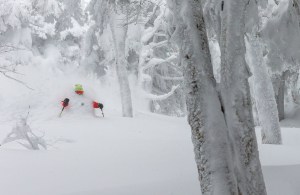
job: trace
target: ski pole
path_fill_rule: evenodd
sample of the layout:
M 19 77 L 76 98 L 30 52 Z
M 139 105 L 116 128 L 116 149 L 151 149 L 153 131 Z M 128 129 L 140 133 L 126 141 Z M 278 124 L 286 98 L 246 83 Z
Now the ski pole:
M 60 118 L 65 107 L 63 107 L 59 115 Z
M 103 117 L 104 117 L 104 114 L 102 109 L 101 109 Z
M 101 110 L 103 116 L 104 118 L 103 107 L 104 107 L 103 104 L 99 103 L 98 105 Z

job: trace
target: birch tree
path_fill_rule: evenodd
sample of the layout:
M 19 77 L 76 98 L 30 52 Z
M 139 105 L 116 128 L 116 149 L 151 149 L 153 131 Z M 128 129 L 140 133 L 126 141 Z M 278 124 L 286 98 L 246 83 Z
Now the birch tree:
M 250 92 L 248 80 L 250 76 L 250 72 L 245 60 L 245 43 L 244 39 L 245 27 L 245 11 L 247 8 L 249 1 L 245 0 L 228 0 L 223 2 L 223 10 L 221 13 L 221 37 L 220 41 L 221 53 L 221 91 L 227 126 L 230 133 L 230 138 L 232 142 L 232 148 L 234 149 L 236 166 L 234 171 L 237 179 L 238 194 L 247 195 L 253 194 L 262 195 L 266 194 L 266 191 L 260 163 L 252 113 L 252 108 Z

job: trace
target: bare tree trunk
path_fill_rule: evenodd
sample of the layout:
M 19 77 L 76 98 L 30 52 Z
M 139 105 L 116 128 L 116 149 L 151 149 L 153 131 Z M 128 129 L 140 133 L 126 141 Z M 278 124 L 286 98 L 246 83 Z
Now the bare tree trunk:
M 249 54 L 249 63 L 253 72 L 253 79 L 255 84 L 252 86 L 253 92 L 253 96 L 255 100 L 259 118 L 260 124 L 262 127 L 261 133 L 262 135 L 262 143 L 267 144 L 282 144 L 281 131 L 279 121 L 277 106 L 275 98 L 275 94 L 272 86 L 272 82 L 268 72 L 266 64 L 264 61 L 263 55 L 262 40 L 259 32 L 262 24 L 261 16 L 255 17 L 254 19 L 250 16 L 252 13 L 249 15 L 250 19 L 246 18 L 247 26 L 246 25 L 247 32 L 246 36 L 247 40 L 247 50 Z M 255 12 L 259 13 L 259 7 L 266 6 L 265 0 L 261 0 L 256 2 L 254 1 L 248 4 L 246 12 Z
M 285 110 L 284 107 L 285 89 L 285 83 L 288 73 L 288 71 L 286 71 L 281 74 L 283 75 L 276 75 L 272 77 L 272 81 L 273 87 L 275 94 L 276 101 L 277 105 L 279 119 L 280 121 L 284 119 L 285 118 L 284 114 Z
M 128 79 L 128 75 L 126 67 L 127 67 L 127 62 L 125 56 L 125 45 L 127 34 L 128 27 L 126 24 L 126 20 L 127 18 L 125 13 L 124 15 L 124 11 L 126 14 L 126 5 L 121 6 L 117 5 L 114 11 L 111 11 L 110 18 L 110 26 L 112 34 L 116 59 L 116 69 L 119 82 L 120 89 L 121 95 L 122 110 L 124 118 L 125 117 L 133 117 L 132 103 L 131 96 L 131 92 Z
M 253 84 L 254 96 L 256 103 L 256 107 L 258 112 L 260 124 L 262 127 L 261 135 L 262 133 L 262 143 L 267 144 L 282 144 L 281 131 L 279 121 L 277 106 L 274 91 L 272 86 L 272 82 L 267 70 L 266 64 L 263 63 L 263 53 L 261 45 L 261 40 L 257 32 L 252 32 L 247 36 L 249 41 L 248 40 L 248 45 L 251 56 L 251 62 L 253 74 L 255 85 Z
M 214 78 L 207 37 L 205 24 L 202 11 L 201 1 L 195 0 L 169 0 L 169 6 L 173 12 L 174 16 L 175 24 L 177 24 L 175 35 L 173 37 L 179 46 L 181 54 L 181 62 L 184 68 L 184 74 L 186 101 L 188 112 L 188 119 L 192 132 L 192 139 L 194 146 L 195 158 L 198 170 L 202 193 L 204 195 L 238 195 L 235 178 L 233 174 L 233 159 L 230 147 L 228 133 L 218 94 L 216 90 L 216 83 Z
M 235 173 L 238 182 L 237 184 L 239 195 L 265 195 L 266 191 L 260 163 L 253 119 L 251 99 L 248 79 L 250 75 L 249 69 L 245 61 L 245 44 L 244 40 L 245 26 L 245 13 L 248 0 L 226 0 L 224 3 L 224 8 L 221 14 L 222 18 L 221 31 L 221 86 L 221 93 L 224 104 L 226 120 L 230 135 L 233 144 L 232 147 L 235 154 Z
M 291 78 L 289 79 L 291 83 L 291 94 L 293 102 L 297 104 L 300 104 L 300 97 L 299 90 L 297 84 L 297 82 L 299 78 L 299 71 L 297 71 L 290 75 Z
M 293 5 L 295 9 L 295 10 L 298 15 L 299 21 L 300 19 L 300 0 L 291 0 L 293 1 Z
M 285 86 L 287 71 L 283 73 L 280 79 L 280 83 L 278 91 L 278 104 L 279 116 L 280 120 L 282 120 L 286 117 L 284 115 L 285 109 L 284 110 L 285 105 L 284 107 L 285 91 Z

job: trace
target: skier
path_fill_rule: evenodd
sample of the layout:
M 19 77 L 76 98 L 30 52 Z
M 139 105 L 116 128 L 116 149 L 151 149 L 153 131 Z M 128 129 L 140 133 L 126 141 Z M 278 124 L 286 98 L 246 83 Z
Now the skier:
M 84 90 L 82 85 L 80 84 L 75 84 L 74 91 L 76 95 L 74 96 L 70 107 L 73 108 L 80 109 L 81 112 L 85 112 L 83 111 L 88 109 L 85 108 L 88 108 L 89 112 L 93 111 L 91 110 L 87 107 L 81 107 L 84 106 L 86 104 L 90 104 L 90 108 L 93 109 L 95 117 L 96 115 L 96 109 L 100 109 L 102 113 L 103 118 L 104 117 L 103 108 L 104 107 L 103 104 L 95 101 L 90 100 L 93 98 L 89 98 L 85 95 L 84 94 Z M 62 102 L 62 104 L 63 108 L 59 116 L 61 116 L 61 114 L 63 111 L 65 107 L 69 105 L 69 99 L 67 98 Z M 67 105 L 65 102 L 66 99 L 68 100 Z

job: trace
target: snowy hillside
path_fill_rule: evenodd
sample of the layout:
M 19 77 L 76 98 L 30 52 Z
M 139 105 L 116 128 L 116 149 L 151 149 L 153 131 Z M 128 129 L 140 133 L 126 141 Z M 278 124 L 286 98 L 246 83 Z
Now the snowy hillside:
M 6 91 L 1 96 L 1 109 L 0 140 L 2 141 L 22 116 L 26 116 L 29 109 L 28 123 L 36 135 L 43 135 L 48 145 L 48 150 L 31 151 L 26 149 L 16 141 L 1 146 L 0 155 L 0 189 L 7 195 L 94 195 L 98 194 L 113 195 L 163 195 L 167 194 L 178 195 L 200 195 L 200 191 L 189 126 L 186 118 L 169 117 L 142 111 L 142 107 L 135 113 L 135 118 L 121 118 L 120 103 L 118 91 L 114 90 L 113 83 L 103 83 L 95 81 L 92 77 L 88 78 L 74 73 L 54 77 L 56 69 L 53 74 L 43 67 L 39 69 L 33 67 L 22 77 L 33 90 L 28 89 L 22 85 L 10 80 L 2 78 L 1 91 Z M 300 110 L 296 110 L 287 117 L 282 123 L 283 145 L 265 145 L 259 144 L 260 157 L 267 189 L 270 195 L 299 195 L 300 169 Z M 89 104 L 78 106 L 82 101 L 73 91 L 73 83 L 83 83 L 86 92 L 84 101 L 95 99 L 104 103 L 105 118 L 102 118 L 100 110 L 96 111 L 99 117 L 94 117 Z M 62 117 L 58 118 L 61 107 L 60 101 L 66 97 L 70 98 L 70 107 L 64 111 Z M 257 130 L 258 140 L 261 140 L 259 128 Z M 48 71 L 47 75 L 44 71 Z
M 0 188 L 7 195 L 36 195 L 40 194 L 49 195 L 95 195 L 99 193 L 109 195 L 126 194 L 131 195 L 150 194 L 200 194 L 189 127 L 185 118 L 168 117 L 144 112 L 143 107 L 139 105 L 140 101 L 136 100 L 135 107 L 139 107 L 135 113 L 135 118 L 121 118 L 120 99 L 117 86 L 113 78 L 106 78 L 112 82 L 102 82 L 92 77 L 87 77 L 77 73 L 70 68 L 70 73 L 60 75 L 58 70 L 54 68 L 50 71 L 43 65 L 50 60 L 46 59 L 38 66 L 34 66 L 23 71 L 24 75 L 20 77 L 33 91 L 14 81 L 1 77 L 1 91 L 5 91 L 1 96 L 2 102 L 0 112 L 1 117 L 0 132 L 1 143 L 19 120 L 27 115 L 29 110 L 28 122 L 33 132 L 38 136 L 42 136 L 47 143 L 47 150 L 32 151 L 25 148 L 17 141 L 4 144 L 0 148 L 1 167 Z M 95 118 L 91 105 L 92 99 L 104 103 L 104 119 L 99 109 L 96 113 L 98 117 Z M 84 96 L 75 95 L 73 87 L 76 83 L 82 83 L 85 90 Z M 67 96 L 70 100 L 70 105 L 64 111 L 61 118 L 57 117 L 62 108 L 61 101 Z
M 79 116 L 72 118 L 68 117 L 53 120 L 36 125 L 33 129 L 39 129 L 45 132 L 47 141 L 52 144 L 47 151 L 31 151 L 25 150 L 17 144 L 9 144 L 2 146 L 0 154 L 1 158 L 0 167 L 2 173 L 0 177 L 1 182 L 0 189 L 7 195 L 36 195 L 40 194 L 51 195 L 88 195 L 105 194 L 109 195 L 124 194 L 132 195 L 147 194 L 199 194 L 199 187 L 193 157 L 193 151 L 188 127 L 184 119 L 179 120 L 175 118 L 161 117 L 154 115 L 140 114 L 134 120 L 108 116 L 100 119 L 89 118 L 83 119 Z M 9 126 L 1 126 L 1 129 L 10 130 Z M 4 138 L 5 131 L 1 131 L 1 138 Z
M 109 115 L 105 118 L 83 117 L 79 115 L 68 116 L 67 112 L 63 118 L 56 118 L 46 121 L 31 121 L 33 130 L 40 134 L 45 133 L 45 138 L 50 145 L 48 150 L 32 151 L 25 149 L 18 143 L 10 143 L 1 147 L 0 154 L 0 186 L 1 192 L 7 195 L 95 195 L 99 194 L 112 195 L 164 195 L 168 194 L 177 195 L 199 195 L 200 191 L 190 134 L 189 126 L 184 118 L 180 119 L 152 114 L 138 114 L 133 120 Z M 279 146 L 267 145 L 259 145 L 262 165 L 267 189 L 270 195 L 298 195 L 300 191 L 299 183 L 300 179 L 300 142 L 300 128 L 282 128 L 284 144 Z M 2 140 L 11 129 L 10 124 L 2 125 L 0 127 L 0 137 Z
M 122 118 L 120 114 L 118 92 L 111 89 L 112 83 L 104 85 L 98 82 L 93 82 L 93 78 L 85 78 L 79 75 L 64 75 L 53 78 L 51 74 L 43 74 L 44 68 L 38 70 L 41 74 L 34 73 L 34 69 L 30 70 L 30 77 L 23 76 L 29 86 L 33 86 L 36 90 L 30 90 L 19 84 L 6 79 L 2 79 L 1 91 L 7 92 L 2 94 L 0 134 L 0 141 L 4 140 L 20 117 L 27 115 L 29 105 L 31 105 L 28 122 L 35 134 L 43 135 L 48 145 L 48 150 L 31 151 L 26 149 L 16 141 L 1 146 L 0 155 L 0 189 L 7 195 L 94 195 L 98 194 L 113 195 L 164 195 L 168 194 L 177 195 L 199 195 L 200 191 L 189 126 L 186 118 L 170 117 L 137 111 L 134 118 Z M 289 118 L 282 122 L 283 145 L 265 145 L 259 144 L 260 155 L 267 189 L 270 195 L 299 195 L 300 169 L 300 128 L 299 121 L 300 111 L 290 114 Z M 100 109 L 97 113 L 100 117 L 95 118 L 88 104 L 81 106 L 71 106 L 64 111 L 62 117 L 58 119 L 58 114 L 61 108 L 60 100 L 69 96 L 71 105 L 81 102 L 73 91 L 73 84 L 77 82 L 82 83 L 86 89 L 88 100 L 95 98 L 104 103 L 105 118 L 101 118 Z M 258 140 L 261 140 L 258 127 Z

